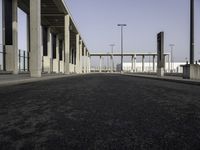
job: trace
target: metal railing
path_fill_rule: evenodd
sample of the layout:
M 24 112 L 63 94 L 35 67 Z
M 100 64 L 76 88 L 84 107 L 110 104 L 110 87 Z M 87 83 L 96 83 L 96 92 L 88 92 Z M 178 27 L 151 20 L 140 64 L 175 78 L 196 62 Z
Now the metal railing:
M 28 52 L 24 50 L 19 50 L 18 59 L 19 57 L 19 72 L 29 72 L 29 63 L 30 57 L 29 56 L 29 52 Z

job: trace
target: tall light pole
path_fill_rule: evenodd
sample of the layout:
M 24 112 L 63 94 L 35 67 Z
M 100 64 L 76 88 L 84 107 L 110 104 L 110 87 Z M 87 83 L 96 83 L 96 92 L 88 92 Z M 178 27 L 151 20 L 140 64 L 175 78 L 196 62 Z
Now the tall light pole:
M 111 71 L 115 70 L 114 69 L 114 66 L 113 53 L 114 48 L 115 44 L 110 44 L 111 48 L 111 52 L 112 62 L 111 61 L 112 65 L 112 70 Z
M 121 27 L 121 72 L 123 72 L 123 27 L 128 25 L 124 24 L 119 24 L 117 25 Z
M 194 64 L 194 0 L 190 0 L 190 64 Z
M 173 57 L 173 47 L 176 45 L 172 44 L 169 44 L 169 45 L 171 48 L 171 71 L 173 71 L 173 60 L 174 62 Z

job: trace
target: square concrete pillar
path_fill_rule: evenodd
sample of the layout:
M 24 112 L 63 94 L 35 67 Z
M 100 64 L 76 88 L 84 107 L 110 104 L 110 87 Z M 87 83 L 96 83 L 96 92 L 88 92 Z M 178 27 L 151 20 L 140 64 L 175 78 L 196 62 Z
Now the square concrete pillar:
M 102 56 L 100 56 L 99 68 L 99 72 L 102 72 Z
M 52 43 L 51 30 L 49 27 L 47 30 L 47 56 L 44 56 L 43 59 L 44 62 L 42 63 L 44 63 L 43 68 L 44 66 L 44 71 L 50 73 L 54 70 L 53 69 L 52 64 L 53 66 L 52 57 Z
M 86 73 L 88 73 L 88 59 L 89 53 L 87 49 L 86 54 L 85 60 L 86 62 L 85 61 L 86 68 Z
M 155 55 L 153 55 L 153 72 L 156 72 L 155 67 Z
M 87 51 L 87 55 L 86 60 L 87 60 L 86 67 L 87 65 L 86 72 L 89 73 L 89 51 Z
M 6 45 L 5 44 L 6 56 L 5 54 L 6 58 L 6 71 L 12 71 L 14 75 L 15 74 L 18 74 L 19 70 L 18 69 L 18 63 L 19 65 L 18 58 L 18 15 L 17 10 L 18 4 L 17 0 L 12 0 L 12 5 L 10 9 L 12 10 L 12 22 L 9 22 L 12 27 L 12 36 L 11 43 L 5 43 Z M 5 35 L 9 33 L 4 33 Z M 5 16 L 6 18 L 6 13 Z
M 64 73 L 65 61 L 65 50 L 64 41 L 62 41 L 62 61 L 60 61 L 61 71 L 63 73 Z
M 111 73 L 114 72 L 114 65 L 112 64 L 114 64 L 113 60 L 113 56 L 112 53 L 110 57 L 111 63 Z M 90 62 L 90 59 L 89 60 Z
M 80 54 L 79 52 L 80 57 L 79 68 L 79 72 L 82 73 L 82 57 L 83 59 L 82 55 L 83 43 L 82 39 L 81 41 L 80 39 Z
M 164 32 L 161 32 L 157 34 L 157 75 L 160 76 L 164 76 L 165 65 L 164 50 Z
M 88 61 L 88 71 L 90 74 L 91 70 L 91 56 L 89 54 Z
M 76 67 L 74 68 L 76 68 L 75 72 L 78 73 L 80 73 L 80 35 L 78 34 L 76 34 Z
M 145 56 L 143 54 L 142 59 L 142 72 L 144 72 L 144 62 Z
M 184 79 L 188 79 L 199 80 L 200 78 L 200 65 L 196 64 L 187 64 L 183 66 L 183 77 Z
M 41 45 L 41 0 L 30 0 L 30 71 L 31 77 L 41 77 L 42 66 Z
M 131 59 L 131 72 L 134 72 L 134 56 L 132 56 Z
M 86 55 L 87 50 L 85 46 L 84 48 L 84 52 L 83 61 L 83 68 L 84 66 L 83 72 L 86 73 L 86 66 L 87 62 Z
M 136 63 L 137 65 L 136 55 L 134 57 L 134 72 L 138 71 L 137 70 L 137 69 L 136 66 L 137 68 Z
M 69 15 L 65 15 L 64 21 L 65 23 L 64 29 L 65 28 L 64 36 L 65 50 L 65 59 L 64 72 L 65 74 L 69 74 L 70 72 L 70 66 L 69 59 L 70 45 L 70 32 L 69 28 L 70 24 L 70 17 Z
M 60 71 L 59 67 L 60 69 L 59 58 L 59 35 L 56 35 L 56 58 L 53 59 L 53 72 L 59 73 Z

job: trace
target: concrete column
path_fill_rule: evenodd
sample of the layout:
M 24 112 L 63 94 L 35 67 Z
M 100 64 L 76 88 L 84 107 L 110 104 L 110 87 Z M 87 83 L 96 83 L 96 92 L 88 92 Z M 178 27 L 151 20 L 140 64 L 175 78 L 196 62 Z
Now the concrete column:
M 134 72 L 134 56 L 132 56 L 131 59 L 131 72 Z
M 143 54 L 142 59 L 142 72 L 144 72 L 144 62 L 145 56 Z
M 75 69 L 76 73 L 80 73 L 80 35 L 78 34 L 76 34 L 76 68 L 75 66 L 76 70 Z
M 27 40 L 27 53 L 29 58 L 30 46 L 30 15 L 27 15 L 26 19 L 27 18 L 26 24 L 27 22 L 27 34 L 26 32 L 27 37 L 26 42 Z M 27 69 L 29 72 L 30 68 L 30 64 L 29 66 L 30 62 L 31 61 L 27 61 Z
M 102 56 L 100 56 L 100 60 L 99 67 L 99 72 L 102 72 Z
M 90 55 L 89 57 L 89 50 L 87 53 L 87 73 L 89 73 L 90 63 L 90 57 L 89 59 Z
M 65 59 L 64 72 L 65 74 L 69 74 L 70 72 L 69 56 L 70 48 L 70 32 L 69 28 L 70 24 L 70 16 L 68 15 L 66 15 L 64 21 L 65 19 L 65 28 L 64 26 L 65 30 L 64 34 L 65 52 Z
M 47 43 L 48 49 L 48 58 L 47 56 L 48 60 L 47 60 L 49 65 L 47 66 L 49 66 L 48 73 L 54 72 L 53 71 L 53 67 L 52 52 L 52 41 L 51 32 L 51 28 L 48 28 L 47 35 L 49 36 L 47 37 L 48 45 Z
M 138 71 L 135 69 L 137 69 L 136 66 L 137 62 L 136 61 L 136 54 L 134 57 L 134 72 Z
M 64 73 L 65 61 L 65 50 L 64 41 L 62 41 L 62 61 L 60 63 L 61 68 L 61 72 Z
M 30 69 L 31 77 L 41 77 L 42 64 L 41 47 L 41 0 L 30 0 Z
M 89 62 L 88 66 L 89 64 L 88 68 L 88 71 L 90 74 L 91 70 L 91 56 L 88 57 Z
M 82 52 L 83 46 L 83 42 L 84 41 L 80 40 L 80 46 L 79 44 L 80 50 L 80 54 L 79 52 L 80 57 L 79 68 L 79 72 L 82 73 Z
M 59 35 L 56 35 L 56 58 L 53 59 L 53 72 L 59 73 L 59 67 L 60 69 L 59 62 Z
M 111 64 L 111 74 L 114 70 L 113 61 L 113 55 L 111 54 L 110 58 L 111 62 L 110 60 Z
M 170 72 L 170 55 L 168 53 L 168 72 Z
M 83 68 L 84 66 L 83 72 L 86 73 L 86 50 L 87 52 L 86 47 L 84 47 L 84 54 L 83 59 L 84 57 L 83 62 Z
M 155 55 L 153 55 L 153 72 L 157 71 L 155 69 Z
M 88 72 L 88 54 L 89 54 L 87 49 L 85 59 L 85 70 L 87 74 Z
M 18 58 L 18 17 L 17 8 L 18 4 L 17 0 L 12 0 L 12 9 L 11 7 L 12 11 L 12 43 L 11 45 L 7 45 L 5 46 L 6 52 L 6 70 L 8 71 L 12 71 L 14 75 L 15 74 L 18 74 L 18 63 L 19 65 Z M 6 13 L 5 16 L 6 18 Z M 6 32 L 5 34 L 7 34 Z

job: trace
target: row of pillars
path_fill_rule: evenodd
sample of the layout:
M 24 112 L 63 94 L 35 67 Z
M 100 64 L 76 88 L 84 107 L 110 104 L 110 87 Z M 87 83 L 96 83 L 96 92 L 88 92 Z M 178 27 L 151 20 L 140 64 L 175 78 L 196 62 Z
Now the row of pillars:
M 131 58 L 131 72 L 135 72 L 137 71 L 136 67 L 137 59 L 137 55 L 132 55 Z M 153 72 L 156 72 L 156 60 L 155 62 L 156 55 L 154 55 L 152 56 L 153 60 L 152 58 L 153 64 Z M 144 66 L 145 62 L 145 55 L 142 55 L 142 72 L 146 71 L 145 70 Z M 100 60 L 99 65 L 99 72 L 102 72 L 102 57 L 104 56 L 99 56 Z M 170 55 L 168 55 L 168 69 L 170 69 Z M 115 66 L 111 65 L 111 72 L 114 72 L 114 67 Z M 110 59 L 112 63 L 113 61 L 113 57 L 111 54 Z
M 56 58 L 52 58 L 52 45 L 50 28 L 48 28 L 48 41 L 47 39 L 48 55 L 46 56 L 42 56 L 43 46 L 42 42 L 41 11 L 41 0 L 30 0 L 30 14 L 28 19 L 29 29 L 28 37 L 29 51 L 30 60 L 29 64 L 30 72 L 31 77 L 41 77 L 43 67 L 47 69 L 48 72 L 54 71 L 57 72 L 62 72 L 68 74 L 74 71 L 76 73 L 85 73 L 90 72 L 90 58 L 89 53 L 80 36 L 77 32 L 76 37 L 76 63 L 72 65 L 70 62 L 70 54 L 71 56 L 70 49 L 71 49 L 70 44 L 70 17 L 68 14 L 64 16 L 64 38 L 62 42 L 62 59 L 59 59 L 59 35 L 56 35 Z M 4 39 L 3 43 L 5 47 L 6 55 L 5 59 L 6 61 L 6 71 L 11 71 L 15 74 L 19 74 L 18 65 L 19 65 L 18 58 L 18 12 L 17 7 L 18 9 L 18 0 L 10 0 L 11 4 L 11 9 L 8 13 L 8 10 L 4 11 L 9 14 L 12 12 L 12 19 L 10 23 L 6 20 L 6 16 L 7 14 L 3 14 L 5 18 L 3 26 L 4 31 L 3 34 Z M 11 25 L 11 32 L 13 33 L 6 32 L 7 25 Z M 51 60 L 53 61 L 53 66 L 50 65 L 52 64 L 50 61 Z

